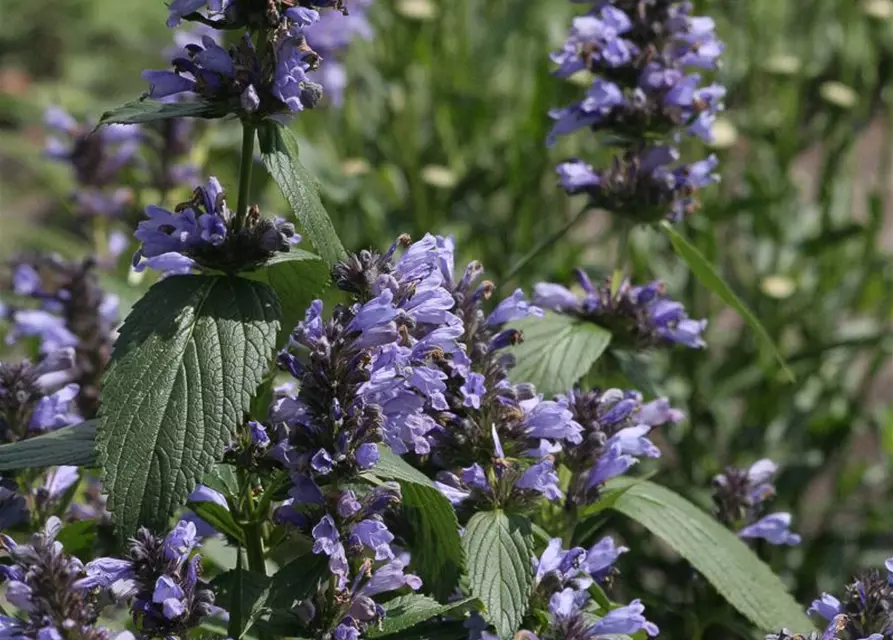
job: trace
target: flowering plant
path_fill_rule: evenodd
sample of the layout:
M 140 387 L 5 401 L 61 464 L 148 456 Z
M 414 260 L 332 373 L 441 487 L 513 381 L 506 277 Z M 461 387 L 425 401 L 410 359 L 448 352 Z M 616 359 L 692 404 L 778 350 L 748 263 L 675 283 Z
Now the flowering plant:
M 476 260 L 457 270 L 454 239 L 434 232 L 355 252 L 344 250 L 286 125 L 301 111 L 342 100 L 344 72 L 324 66 L 351 33 L 371 36 L 362 14 L 368 3 L 336 0 L 173 0 L 167 25 L 198 24 L 198 36 L 178 45 L 169 69 L 145 71 L 146 96 L 104 115 L 96 132 L 54 109 L 47 124 L 73 142 L 52 141 L 49 151 L 75 168 L 81 213 L 115 217 L 127 198 L 113 188 L 147 137 L 158 161 L 149 173 L 162 199 L 178 183 L 194 186 L 191 197 L 171 207 L 149 203 L 134 233 L 133 273 L 156 272 L 159 278 L 119 325 L 116 300 L 99 286 L 100 259 L 71 264 L 57 257 L 25 256 L 11 264 L 8 342 L 36 344 L 37 359 L 0 365 L 0 515 L 5 597 L 12 610 L 0 609 L 0 638 L 188 637 L 207 633 L 345 640 L 362 638 L 540 638 L 554 640 L 656 636 L 661 632 L 649 616 L 654 594 L 625 594 L 618 567 L 629 548 L 601 532 L 598 520 L 608 509 L 630 517 L 664 540 L 761 631 L 811 626 L 810 620 L 747 542 L 796 545 L 790 513 L 764 513 L 776 467 L 769 459 L 715 477 L 716 519 L 635 470 L 662 456 L 652 434 L 686 419 L 667 399 L 611 385 L 595 366 L 604 353 L 706 348 L 706 321 L 690 317 L 660 281 L 635 286 L 618 273 L 600 284 L 578 271 L 579 291 L 548 281 L 502 295 Z M 559 77 L 586 70 L 594 79 L 583 101 L 554 112 L 554 137 L 588 127 L 619 151 L 609 168 L 598 170 L 578 158 L 559 165 L 560 186 L 627 221 L 664 227 L 681 256 L 761 332 L 759 324 L 669 221 L 679 223 L 696 209 L 696 191 L 718 181 L 716 158 L 678 165 L 682 137 L 707 138 L 725 92 L 690 69 L 715 69 L 722 49 L 709 18 L 694 16 L 688 1 L 598 0 L 574 21 L 567 43 L 553 57 Z M 888 581 L 873 574 L 851 586 L 845 603 L 826 594 L 810 608 L 828 621 L 822 638 L 884 638 L 890 634 Z M 236 197 L 214 176 L 200 181 L 182 157 L 192 118 L 236 118 L 243 131 Z M 296 220 L 265 216 L 251 198 L 257 141 L 264 167 L 284 195 Z M 224 540 L 232 569 L 211 573 L 198 550 Z M 118 634 L 104 623 L 115 607 L 129 609 L 132 622 Z

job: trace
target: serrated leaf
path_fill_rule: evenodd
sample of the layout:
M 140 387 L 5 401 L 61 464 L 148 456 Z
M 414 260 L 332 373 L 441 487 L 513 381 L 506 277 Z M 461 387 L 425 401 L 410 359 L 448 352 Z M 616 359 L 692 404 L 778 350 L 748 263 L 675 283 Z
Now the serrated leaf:
M 402 510 L 411 531 L 410 548 L 412 554 L 413 570 L 421 576 L 424 590 L 445 601 L 453 593 L 461 575 L 464 558 L 461 540 L 458 533 L 459 525 L 453 507 L 434 485 L 430 479 L 398 456 L 388 447 L 379 444 L 380 457 L 370 474 L 377 478 L 397 481 L 401 484 L 402 496 Z
M 282 312 L 280 337 L 277 346 L 284 346 L 297 323 L 304 318 L 310 303 L 324 291 L 329 281 L 329 267 L 319 256 L 302 250 L 293 249 L 288 253 L 278 254 L 258 270 L 242 275 L 247 278 L 268 284 L 275 290 L 280 302 Z
M 539 392 L 548 396 L 566 392 L 586 374 L 604 352 L 611 340 L 611 333 L 598 325 L 569 316 L 546 311 L 542 318 L 529 317 L 515 325 L 523 332 L 524 342 L 511 349 L 518 363 L 510 372 L 511 379 L 516 382 L 528 382 L 533 384 Z
M 507 640 L 519 629 L 528 607 L 533 583 L 533 576 L 531 560 L 534 550 L 533 535 L 528 520 L 522 516 L 507 514 L 500 510 L 476 513 L 468 523 L 463 541 L 467 559 L 467 572 L 471 595 L 478 597 L 487 609 L 483 617 L 495 627 L 500 637 Z
M 103 471 L 103 485 L 109 496 L 109 507 L 123 535 L 131 535 L 140 525 L 164 530 L 171 516 L 230 443 L 266 370 L 275 344 L 279 310 L 274 292 L 266 285 L 233 276 L 173 276 L 156 283 L 134 308 L 121 328 L 109 369 L 105 375 L 97 441 L 98 459 Z
M 309 554 L 295 559 L 278 570 L 272 579 L 269 603 L 275 609 L 288 609 L 295 603 L 306 599 L 315 593 L 320 581 L 326 578 L 330 573 L 328 569 L 328 558 L 322 554 Z
M 469 636 L 469 630 L 464 625 L 464 621 L 454 621 L 450 622 L 433 622 L 420 624 L 415 626 L 410 629 L 386 636 L 386 640 L 466 640 Z
M 191 117 L 209 119 L 224 117 L 231 110 L 226 106 L 218 103 L 196 102 L 166 103 L 147 99 L 132 101 L 103 113 L 99 121 L 99 125 L 118 124 L 138 124 L 167 119 Z
M 298 159 L 299 151 L 297 142 L 291 131 L 272 121 L 266 121 L 258 128 L 258 137 L 264 165 L 277 184 L 296 216 L 304 233 L 316 250 L 329 265 L 333 265 L 345 257 L 346 253 L 327 213 L 321 202 L 316 181 Z
M 782 371 L 791 382 L 795 381 L 795 376 L 788 366 L 773 340 L 756 316 L 736 294 L 715 270 L 703 254 L 667 222 L 663 222 L 662 227 L 669 238 L 674 250 L 686 263 L 700 282 L 736 311 L 755 333 L 765 349 L 771 353 L 779 364 Z
M 98 420 L 89 420 L 72 426 L 63 428 L 32 438 L 0 446 L 0 471 L 8 471 L 21 469 L 63 465 L 80 466 L 92 466 L 96 463 L 95 440 Z
M 233 542 L 241 546 L 245 546 L 245 537 L 244 532 L 234 519 L 230 511 L 219 504 L 212 502 L 190 502 L 186 506 L 203 520 L 217 531 L 225 535 Z
M 377 638 L 400 632 L 420 624 L 436 616 L 443 616 L 461 612 L 472 606 L 478 601 L 474 598 L 466 598 L 462 600 L 444 605 L 427 596 L 413 593 L 395 598 L 385 603 L 386 615 L 379 629 L 371 628 L 367 634 L 371 638 Z
M 729 603 L 763 631 L 770 631 L 782 628 L 811 629 L 813 625 L 800 606 L 786 590 L 780 579 L 734 534 L 709 515 L 673 491 L 649 481 L 626 480 L 633 483 L 613 504 L 611 508 L 639 522 L 683 557 L 710 582 Z

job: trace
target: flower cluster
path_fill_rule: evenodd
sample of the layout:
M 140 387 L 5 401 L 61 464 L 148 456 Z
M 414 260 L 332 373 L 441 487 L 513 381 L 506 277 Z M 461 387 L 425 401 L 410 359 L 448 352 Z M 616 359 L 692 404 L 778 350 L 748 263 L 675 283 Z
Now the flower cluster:
M 130 601 L 134 620 L 139 623 L 144 636 L 180 637 L 188 631 L 195 628 L 208 616 L 223 614 L 222 610 L 214 606 L 214 594 L 200 578 L 201 556 L 191 554 L 197 543 L 195 524 L 181 521 L 164 537 L 158 537 L 143 527 L 131 541 L 124 559 L 112 558 L 99 558 L 88 563 L 84 568 L 85 575 L 73 584 L 73 593 L 83 596 L 105 592 L 117 601 Z
M 576 420 L 583 428 L 583 441 L 565 452 L 563 462 L 573 473 L 568 498 L 570 503 L 587 504 L 597 500 L 601 486 L 608 480 L 624 473 L 637 462 L 640 457 L 655 458 L 660 457 L 660 451 L 647 437 L 653 427 L 678 422 L 683 418 L 682 413 L 671 407 L 667 399 L 662 398 L 646 403 L 639 392 L 613 388 L 605 390 L 593 390 L 585 392 L 573 389 L 564 397 Z
M 591 640 L 618 635 L 630 635 L 642 632 L 652 637 L 658 634 L 658 627 L 644 617 L 644 607 L 639 600 L 606 612 L 600 618 L 596 614 L 597 610 L 587 590 L 593 583 L 604 584 L 615 571 L 613 566 L 618 557 L 628 549 L 618 546 L 607 536 L 588 550 L 580 547 L 563 550 L 560 539 L 552 539 L 543 554 L 534 564 L 535 575 L 529 629 L 522 630 L 517 637 L 529 640 Z M 484 640 L 494 640 L 498 637 L 485 631 L 479 636 Z
M 678 139 L 684 134 L 711 141 L 711 127 L 717 112 L 723 108 L 724 88 L 718 85 L 700 86 L 701 74 L 687 72 L 688 68 L 716 69 L 723 47 L 715 35 L 712 18 L 693 16 L 690 1 L 641 2 L 634 0 L 584 0 L 593 7 L 586 15 L 576 17 L 564 46 L 552 56 L 561 78 L 586 70 L 594 76 L 586 97 L 569 107 L 553 110 L 550 115 L 556 121 L 548 142 L 582 128 L 605 132 L 621 151 L 609 167 L 599 170 L 576 158 L 558 166 L 562 187 L 570 193 L 587 193 L 595 205 L 629 215 L 642 222 L 653 222 L 665 217 L 677 221 L 696 208 L 695 191 L 717 181 L 715 156 L 687 165 L 679 163 Z
M 747 539 L 763 539 L 774 545 L 796 545 L 801 541 L 800 535 L 790 532 L 791 514 L 784 512 L 776 512 L 760 517 L 764 503 L 776 493 L 772 481 L 778 467 L 770 459 L 760 459 L 745 470 L 731 467 L 713 478 L 714 490 L 713 498 L 716 506 L 717 517 L 730 528 L 737 529 L 740 537 Z
M 139 223 L 135 236 L 142 244 L 133 257 L 133 266 L 138 272 L 148 267 L 169 273 L 185 273 L 198 266 L 230 272 L 247 269 L 258 266 L 277 252 L 286 252 L 300 240 L 292 224 L 280 218 L 264 219 L 255 205 L 251 207 L 244 222 L 227 207 L 224 190 L 216 178 L 210 177 L 206 187 L 196 187 L 191 200 L 177 205 L 174 212 L 150 204 L 145 210 L 149 219 Z
M 677 344 L 691 348 L 703 348 L 706 344 L 701 336 L 707 325 L 707 320 L 694 320 L 689 318 L 682 304 L 664 296 L 664 284 L 658 280 L 643 286 L 633 286 L 627 281 L 622 281 L 615 290 L 610 279 L 597 286 L 593 284 L 585 272 L 577 268 L 575 273 L 583 292 L 582 298 L 562 285 L 551 283 L 538 283 L 534 290 L 534 303 L 541 307 L 557 312 L 576 316 L 584 320 L 596 323 L 611 331 L 615 341 L 624 341 L 637 348 L 644 348 Z
M 109 640 L 114 636 L 110 631 L 96 625 L 98 611 L 95 598 L 84 594 L 76 586 L 85 576 L 85 568 L 78 559 L 67 555 L 56 538 L 61 528 L 61 521 L 55 517 L 48 520 L 42 532 L 35 535 L 30 545 L 18 544 L 6 535 L 0 534 L 0 552 L 6 552 L 14 563 L 10 565 L 0 565 L 0 582 L 5 583 L 7 601 L 17 609 L 23 618 L 0 615 L 0 637 L 15 640 L 33 638 L 40 640 L 61 640 L 65 638 L 76 638 L 80 640 Z M 115 640 L 133 640 L 133 634 L 126 632 L 114 635 Z
M 341 7 L 341 2 L 268 2 L 236 1 L 225 4 L 219 0 L 208 2 L 190 0 L 171 3 L 169 26 L 176 26 L 183 19 L 195 20 L 215 29 L 235 29 L 246 28 L 250 31 L 233 47 L 225 48 L 211 35 L 203 35 L 199 43 L 190 43 L 172 59 L 173 70 L 148 70 L 142 75 L 150 86 L 147 96 L 164 99 L 183 94 L 194 94 L 213 106 L 222 115 L 233 112 L 248 116 L 273 116 L 282 119 L 318 104 L 322 96 L 322 86 L 311 79 L 309 74 L 319 67 L 321 56 L 308 45 L 307 30 L 320 21 L 320 8 Z M 355 19 L 343 25 L 346 31 L 355 32 L 362 30 Z M 258 33 L 259 48 L 249 35 L 254 32 Z
M 23 301 L 37 302 L 37 306 L 13 308 L 7 312 L 12 320 L 12 330 L 7 336 L 7 342 L 15 342 L 23 338 L 34 337 L 39 339 L 41 353 L 50 354 L 68 348 L 74 349 L 74 361 L 68 371 L 68 379 L 78 384 L 77 403 L 83 418 L 93 418 L 98 408 L 100 380 L 110 358 L 115 329 L 118 322 L 118 298 L 102 289 L 99 283 L 95 260 L 69 261 L 51 255 L 22 257 L 12 262 L 11 292 Z
M 46 155 L 70 165 L 77 186 L 73 195 L 77 213 L 87 216 L 119 217 L 133 198 L 132 190 L 120 186 L 123 171 L 134 164 L 140 144 L 140 133 L 138 128 L 125 125 L 112 125 L 95 130 L 91 124 L 77 122 L 74 117 L 58 107 L 50 107 L 45 114 L 44 121 L 53 133 L 46 141 Z

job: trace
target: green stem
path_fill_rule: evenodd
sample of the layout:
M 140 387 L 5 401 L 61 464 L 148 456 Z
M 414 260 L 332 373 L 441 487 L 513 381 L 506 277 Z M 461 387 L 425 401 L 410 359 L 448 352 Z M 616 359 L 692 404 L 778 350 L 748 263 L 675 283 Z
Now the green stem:
M 245 224 L 250 203 L 251 180 L 254 161 L 254 149 L 256 126 L 243 121 L 243 133 L 240 164 L 240 169 L 237 208 L 235 214 L 234 231 L 239 231 Z
M 559 229 L 553 233 L 519 260 L 509 271 L 503 278 L 503 286 L 507 286 L 510 280 L 515 276 L 537 256 L 550 247 L 567 233 L 579 222 L 584 218 L 586 213 L 590 211 L 588 204 L 580 212 L 570 219 Z
M 247 558 L 249 570 L 255 573 L 266 575 L 266 568 L 264 555 L 264 548 L 262 532 L 262 523 L 258 522 L 251 522 L 243 524 L 243 529 L 245 534 Z

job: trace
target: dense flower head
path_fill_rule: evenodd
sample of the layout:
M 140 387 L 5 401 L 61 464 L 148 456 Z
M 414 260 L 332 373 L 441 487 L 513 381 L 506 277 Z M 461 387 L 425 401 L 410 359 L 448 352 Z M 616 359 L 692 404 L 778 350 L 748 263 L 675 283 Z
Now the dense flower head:
M 712 19 L 691 15 L 691 2 L 635 2 L 631 0 L 601 0 L 585 3 L 592 5 L 589 13 L 575 18 L 565 45 L 551 56 L 560 78 L 586 70 L 593 75 L 592 83 L 583 100 L 549 114 L 556 121 L 548 140 L 551 145 L 558 137 L 585 128 L 610 134 L 610 142 L 622 150 L 609 169 L 597 170 L 579 159 L 558 166 L 562 186 L 571 194 L 587 192 L 595 205 L 621 212 L 647 223 L 666 217 L 676 221 L 695 209 L 694 192 L 718 180 L 715 156 L 689 165 L 679 163 L 678 143 L 683 135 L 712 141 L 711 126 L 722 107 L 726 89 L 717 84 L 701 85 L 701 74 L 689 69 L 711 70 L 717 68 L 723 45 L 717 40 Z
M 90 594 L 83 594 L 75 586 L 85 575 L 85 568 L 79 560 L 65 553 L 61 544 L 55 540 L 62 526 L 61 521 L 54 517 L 48 520 L 42 531 L 34 536 L 30 544 L 18 544 L 7 536 L 0 534 L 0 552 L 10 557 L 14 564 L 0 565 L 0 583 L 4 583 L 6 600 L 17 609 L 21 618 L 0 614 L 0 637 L 13 639 L 38 638 L 42 640 L 57 640 L 63 638 L 75 638 L 83 640 L 108 640 L 113 636 L 109 631 L 96 625 L 98 614 L 95 598 Z M 134 638 L 130 633 L 117 636 L 119 640 Z
M 179 636 L 196 627 L 208 616 L 221 614 L 222 610 L 214 606 L 214 593 L 201 578 L 201 557 L 191 552 L 199 545 L 194 523 L 180 521 L 165 537 L 157 536 L 143 527 L 130 542 L 124 558 L 103 557 L 90 561 L 84 568 L 85 575 L 73 584 L 74 592 L 83 596 L 104 592 L 117 601 L 128 601 L 135 621 L 139 623 L 143 634 L 150 637 L 166 637 Z
M 628 281 L 621 282 L 615 289 L 610 279 L 596 286 L 582 270 L 576 269 L 576 276 L 584 294 L 580 297 L 563 285 L 543 282 L 536 285 L 534 291 L 534 303 L 541 307 L 560 313 L 569 314 L 600 325 L 611 331 L 615 341 L 624 341 L 638 348 L 666 346 L 677 344 L 691 348 L 701 348 L 707 345 L 701 336 L 707 325 L 707 320 L 696 320 L 689 318 L 682 304 L 665 296 L 663 282 L 657 281 L 635 287 Z
M 740 537 L 747 539 L 759 538 L 776 545 L 794 545 L 800 543 L 800 535 L 790 532 L 791 514 L 784 512 L 779 512 L 763 515 L 765 502 L 773 496 L 775 491 L 772 481 L 778 467 L 770 459 L 761 459 L 746 469 L 730 467 L 713 478 L 714 492 L 713 497 L 717 512 L 717 517 L 726 525 L 737 530 Z
M 588 550 L 579 547 L 563 550 L 560 539 L 552 539 L 540 558 L 534 560 L 534 585 L 528 622 L 516 637 L 528 640 L 592 640 L 619 635 L 631 635 L 642 632 L 653 638 L 659 633 L 658 628 L 644 616 L 644 607 L 639 600 L 596 616 L 588 589 L 595 581 L 603 585 L 614 572 L 613 563 L 628 549 L 618 546 L 607 536 Z M 493 635 L 485 631 L 479 637 L 489 640 Z
M 94 417 L 98 408 L 100 380 L 110 359 L 115 329 L 119 320 L 117 296 L 106 292 L 99 284 L 96 261 L 90 258 L 78 261 L 68 261 L 54 255 L 21 256 L 11 262 L 11 277 L 8 285 L 14 300 L 22 304 L 10 305 L 8 312 L 13 325 L 6 341 L 12 343 L 27 338 L 38 338 L 41 353 L 45 354 L 44 366 L 61 366 L 60 358 L 67 348 L 73 350 L 70 366 L 56 370 L 56 376 L 77 384 L 79 390 L 70 394 L 85 419 Z
M 146 209 L 147 220 L 140 222 L 134 235 L 142 244 L 133 257 L 133 265 L 138 271 L 148 267 L 170 273 L 185 273 L 198 266 L 232 272 L 256 267 L 278 252 L 288 252 L 293 245 L 300 241 L 293 225 L 280 218 L 264 219 L 255 205 L 250 208 L 244 225 L 240 226 L 239 218 L 228 208 L 223 188 L 216 178 L 210 177 L 205 187 L 196 187 L 190 201 L 179 204 L 173 212 L 151 204 Z
M 642 394 L 636 391 L 609 388 L 604 390 L 596 389 L 584 392 L 575 388 L 562 397 L 572 412 L 575 421 L 582 425 L 582 442 L 566 451 L 563 461 L 573 474 L 568 498 L 571 503 L 588 504 L 599 498 L 600 487 L 608 480 L 624 473 L 642 458 L 658 458 L 661 451 L 649 440 L 648 435 L 653 428 L 666 424 L 679 422 L 683 417 L 681 412 L 672 408 L 665 397 L 645 403 Z
M 95 129 L 92 124 L 80 123 L 60 107 L 50 107 L 45 113 L 44 122 L 52 132 L 46 143 L 46 154 L 51 158 L 68 164 L 71 168 L 76 184 L 73 198 L 78 212 L 83 215 L 113 217 L 120 216 L 133 198 L 130 190 L 120 186 L 123 171 L 132 166 L 138 153 L 141 133 L 138 127 L 129 125 L 113 125 Z
M 808 610 L 808 614 L 813 614 L 828 624 L 825 632 L 829 638 L 840 640 L 883 640 L 893 633 L 893 557 L 885 562 L 886 572 L 870 570 L 857 577 L 846 587 L 843 600 L 824 592 L 821 597 L 813 601 Z

